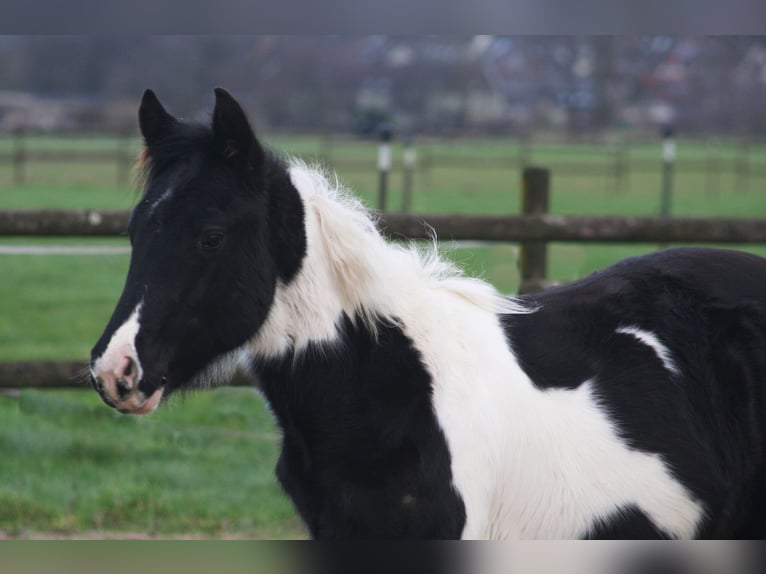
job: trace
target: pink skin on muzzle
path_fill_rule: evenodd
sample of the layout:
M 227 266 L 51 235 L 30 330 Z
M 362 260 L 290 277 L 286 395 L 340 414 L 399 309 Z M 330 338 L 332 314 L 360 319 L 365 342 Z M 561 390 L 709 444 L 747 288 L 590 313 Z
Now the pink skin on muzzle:
M 96 389 L 107 404 L 126 414 L 147 414 L 153 412 L 159 406 L 165 389 L 161 386 L 148 397 L 138 388 L 143 372 L 135 347 L 135 339 L 140 327 L 139 320 L 141 303 L 139 303 L 129 318 L 116 330 L 103 354 L 93 362 L 91 371 Z

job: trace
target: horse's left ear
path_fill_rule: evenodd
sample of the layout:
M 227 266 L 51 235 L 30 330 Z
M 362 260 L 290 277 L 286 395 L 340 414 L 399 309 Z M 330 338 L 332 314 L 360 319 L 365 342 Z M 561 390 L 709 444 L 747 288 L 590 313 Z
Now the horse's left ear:
M 243 109 L 230 93 L 219 87 L 214 89 L 216 98 L 212 121 L 212 129 L 217 146 L 221 154 L 227 159 L 251 168 L 260 167 L 264 156 L 263 150 L 254 133 Z

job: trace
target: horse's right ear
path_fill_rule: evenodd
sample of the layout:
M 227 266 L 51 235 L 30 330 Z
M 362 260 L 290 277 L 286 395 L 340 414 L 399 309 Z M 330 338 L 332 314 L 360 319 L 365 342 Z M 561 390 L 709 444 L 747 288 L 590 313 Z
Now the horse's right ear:
M 152 90 L 146 89 L 142 97 L 138 114 L 140 131 L 146 146 L 150 146 L 164 137 L 177 125 L 178 121 L 175 117 L 168 113 Z
M 223 88 L 218 87 L 214 89 L 215 97 L 215 103 L 212 120 L 212 130 L 219 152 L 229 161 L 252 169 L 260 167 L 263 161 L 264 153 L 253 131 L 246 114 L 243 109 L 233 96 Z

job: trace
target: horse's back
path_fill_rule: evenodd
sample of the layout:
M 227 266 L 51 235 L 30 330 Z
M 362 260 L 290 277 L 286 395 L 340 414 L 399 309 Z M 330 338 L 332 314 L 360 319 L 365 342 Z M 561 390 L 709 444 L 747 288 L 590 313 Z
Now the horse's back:
M 705 248 L 676 248 L 655 252 L 645 255 L 628 258 L 566 286 L 552 289 L 540 295 L 543 300 L 553 301 L 559 296 L 594 297 L 600 298 L 627 288 L 623 295 L 638 289 L 665 287 L 669 284 L 678 289 L 687 289 L 690 295 L 699 294 L 711 302 L 715 301 L 719 303 L 766 302 L 766 258 L 742 251 Z
M 532 381 L 541 389 L 574 388 L 590 380 L 628 447 L 659 454 L 683 485 L 704 503 L 708 517 L 698 531 L 702 537 L 763 537 L 766 502 L 761 485 L 766 477 L 766 303 L 766 259 L 742 252 L 710 249 L 687 248 L 666 250 L 625 260 L 571 284 L 525 298 L 540 308 L 527 316 L 508 316 L 503 319 L 513 351 Z
M 564 329 L 568 332 L 580 335 L 580 340 L 601 336 L 618 328 L 635 326 L 648 331 L 655 331 L 679 345 L 686 339 L 693 339 L 704 335 L 715 336 L 730 326 L 747 324 L 749 330 L 766 330 L 766 259 L 753 254 L 733 250 L 694 248 L 677 248 L 626 259 L 573 283 L 526 297 L 529 302 L 540 307 L 539 311 L 528 316 L 529 323 L 539 328 Z
M 694 290 L 703 293 L 712 301 L 739 303 L 745 301 L 766 303 L 766 259 L 754 254 L 735 250 L 700 248 L 675 248 L 624 260 L 611 268 L 616 272 L 625 272 L 634 274 L 653 271 L 668 279 L 675 279 L 680 286 L 685 285 Z

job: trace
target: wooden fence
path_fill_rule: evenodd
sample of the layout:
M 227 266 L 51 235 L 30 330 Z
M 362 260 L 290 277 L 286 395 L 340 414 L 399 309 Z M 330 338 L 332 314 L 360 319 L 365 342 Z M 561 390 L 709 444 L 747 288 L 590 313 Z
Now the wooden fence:
M 81 361 L 17 361 L 13 362 L 0 362 L 0 389 L 21 389 L 26 388 L 49 389 L 82 389 L 89 388 L 88 364 Z M 250 386 L 250 381 L 242 374 L 237 374 L 228 384 L 232 386 Z
M 675 243 L 766 244 L 766 218 L 593 217 L 587 216 L 561 216 L 548 214 L 550 176 L 547 169 L 528 167 L 522 173 L 522 216 L 493 216 L 382 214 L 380 220 L 381 230 L 394 239 L 431 239 L 434 232 L 440 240 L 471 240 L 489 242 L 519 242 L 520 248 L 521 292 L 529 292 L 545 288 L 547 284 L 547 243 L 552 242 L 574 242 L 645 243 L 668 244 Z M 0 236 L 101 237 L 125 235 L 129 216 L 127 211 L 61 210 L 0 210 Z M 43 362 L 39 363 L 0 363 L 0 388 L 35 387 L 78 387 L 77 374 L 86 365 L 75 363 Z
M 25 186 L 30 163 L 64 163 L 69 164 L 86 163 L 90 164 L 99 163 L 116 166 L 116 184 L 121 186 L 128 184 L 131 171 L 136 159 L 136 154 L 131 150 L 135 138 L 131 133 L 109 134 L 105 136 L 114 141 L 112 146 L 94 150 L 82 150 L 66 148 L 56 149 L 36 149 L 28 145 L 27 133 L 17 132 L 4 137 L 11 142 L 8 151 L 0 151 L 0 164 L 9 164 L 12 170 L 12 181 L 15 186 Z M 89 134 L 76 134 L 75 138 L 83 139 L 96 136 Z
M 508 169 L 522 169 L 536 162 L 536 152 L 552 147 L 575 150 L 581 145 L 587 145 L 600 151 L 598 160 L 576 161 L 566 158 L 545 161 L 559 175 L 572 177 L 591 176 L 608 178 L 616 193 L 629 188 L 632 173 L 658 173 L 661 168 L 660 141 L 650 142 L 657 145 L 657 158 L 632 157 L 631 149 L 636 145 L 651 143 L 645 140 L 618 139 L 610 142 L 599 140 L 576 142 L 565 140 L 538 141 L 527 138 L 514 138 L 515 149 L 501 156 L 470 156 L 451 153 L 440 159 L 435 151 L 438 146 L 450 145 L 439 139 L 422 138 L 418 145 L 418 158 L 413 170 L 429 180 L 434 169 L 445 167 L 467 170 Z M 135 158 L 137 138 L 131 133 L 113 134 L 73 134 L 67 139 L 84 140 L 90 137 L 100 137 L 111 141 L 96 149 L 85 149 L 48 147 L 40 149 L 30 143 L 35 134 L 18 133 L 0 136 L 7 144 L 0 147 L 0 168 L 10 167 L 14 186 L 25 186 L 31 166 L 37 163 L 93 164 L 97 163 L 115 166 L 116 185 L 128 185 Z M 766 178 L 766 162 L 753 160 L 753 148 L 764 146 L 765 141 L 753 139 L 742 139 L 727 143 L 735 145 L 735 153 L 722 156 L 717 146 L 706 140 L 695 144 L 703 143 L 707 151 L 704 157 L 678 159 L 674 169 L 679 173 L 693 172 L 705 175 L 707 193 L 718 193 L 722 171 L 734 174 L 737 190 L 748 191 L 752 178 Z M 348 136 L 322 134 L 317 136 L 316 160 L 341 173 L 359 171 L 374 173 L 376 169 L 374 144 L 367 159 L 342 157 L 337 148 L 357 141 Z M 405 173 L 405 177 L 411 177 L 412 173 Z
M 431 239 L 431 227 L 440 240 L 471 240 L 491 242 L 521 242 L 525 241 L 607 243 L 766 243 L 766 218 L 680 217 L 656 218 L 651 217 L 531 215 L 485 216 L 399 214 L 385 214 L 380 217 L 380 228 L 393 239 Z M 65 210 L 0 210 L 0 236 L 72 237 L 107 237 L 124 236 L 129 214 L 122 211 Z

